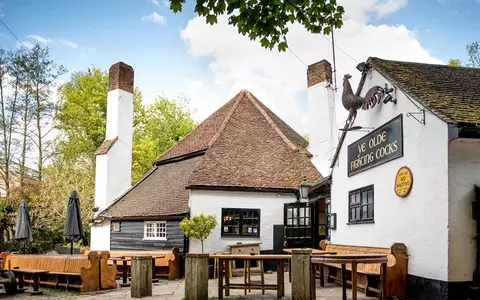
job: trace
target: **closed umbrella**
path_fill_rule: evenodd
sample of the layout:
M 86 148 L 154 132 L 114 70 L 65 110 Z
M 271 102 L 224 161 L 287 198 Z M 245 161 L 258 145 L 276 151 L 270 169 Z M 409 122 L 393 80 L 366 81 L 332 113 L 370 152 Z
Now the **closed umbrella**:
M 85 239 L 85 235 L 81 218 L 80 209 L 80 202 L 78 196 L 77 191 L 72 191 L 68 202 L 67 213 L 67 217 L 65 226 L 64 231 L 64 238 L 67 242 L 71 242 L 71 254 L 73 254 L 73 242 L 79 241 L 81 239 Z
M 32 239 L 31 226 L 29 213 L 28 208 L 26 201 L 22 198 L 20 206 L 17 212 L 16 218 L 16 222 L 14 239 L 18 241 L 23 242 L 25 251 L 26 246 Z

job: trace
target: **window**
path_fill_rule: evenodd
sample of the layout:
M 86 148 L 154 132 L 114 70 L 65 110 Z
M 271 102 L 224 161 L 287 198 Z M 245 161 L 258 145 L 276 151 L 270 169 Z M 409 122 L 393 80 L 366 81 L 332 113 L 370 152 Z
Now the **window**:
M 155 240 L 166 240 L 166 229 L 167 229 L 165 221 L 150 221 L 144 223 L 144 239 Z
M 260 234 L 260 209 L 245 209 L 223 208 L 222 211 L 222 224 L 221 228 L 222 232 L 222 236 L 233 236 L 258 237 Z
M 374 189 L 373 185 L 359 189 L 349 192 L 349 223 L 370 223 L 374 221 Z
M 285 210 L 284 214 L 285 220 L 285 234 L 287 240 L 301 240 L 306 241 L 312 238 L 311 223 L 311 211 L 310 207 L 308 203 L 289 203 L 285 205 Z
M 120 222 L 112 222 L 113 232 L 120 232 L 121 228 L 120 230 L 121 227 Z

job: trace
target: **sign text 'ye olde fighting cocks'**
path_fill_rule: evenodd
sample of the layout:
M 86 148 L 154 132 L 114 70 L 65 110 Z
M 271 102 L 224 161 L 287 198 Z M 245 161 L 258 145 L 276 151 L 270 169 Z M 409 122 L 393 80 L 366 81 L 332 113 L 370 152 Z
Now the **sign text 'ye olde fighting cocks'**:
M 400 115 L 348 146 L 348 177 L 389 161 L 403 156 L 403 138 L 402 115 Z

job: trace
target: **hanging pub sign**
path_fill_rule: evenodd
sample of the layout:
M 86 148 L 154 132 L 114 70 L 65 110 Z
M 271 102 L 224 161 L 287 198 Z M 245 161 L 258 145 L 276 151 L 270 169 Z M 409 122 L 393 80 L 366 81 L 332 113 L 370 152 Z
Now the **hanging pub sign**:
M 395 181 L 394 190 L 397 196 L 401 197 L 405 197 L 410 193 L 413 183 L 413 176 L 411 171 L 408 167 L 404 166 L 398 170 L 396 175 L 395 177 Z
M 360 139 L 348 146 L 348 177 L 392 160 L 403 156 L 403 129 L 402 114 L 396 117 Z

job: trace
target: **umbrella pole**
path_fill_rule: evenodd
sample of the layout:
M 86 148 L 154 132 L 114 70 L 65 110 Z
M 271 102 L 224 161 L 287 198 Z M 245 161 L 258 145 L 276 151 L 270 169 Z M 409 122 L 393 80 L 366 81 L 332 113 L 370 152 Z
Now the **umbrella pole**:
M 70 248 L 71 252 L 70 250 L 72 256 L 73 254 L 73 240 L 71 243 L 71 250 Z

